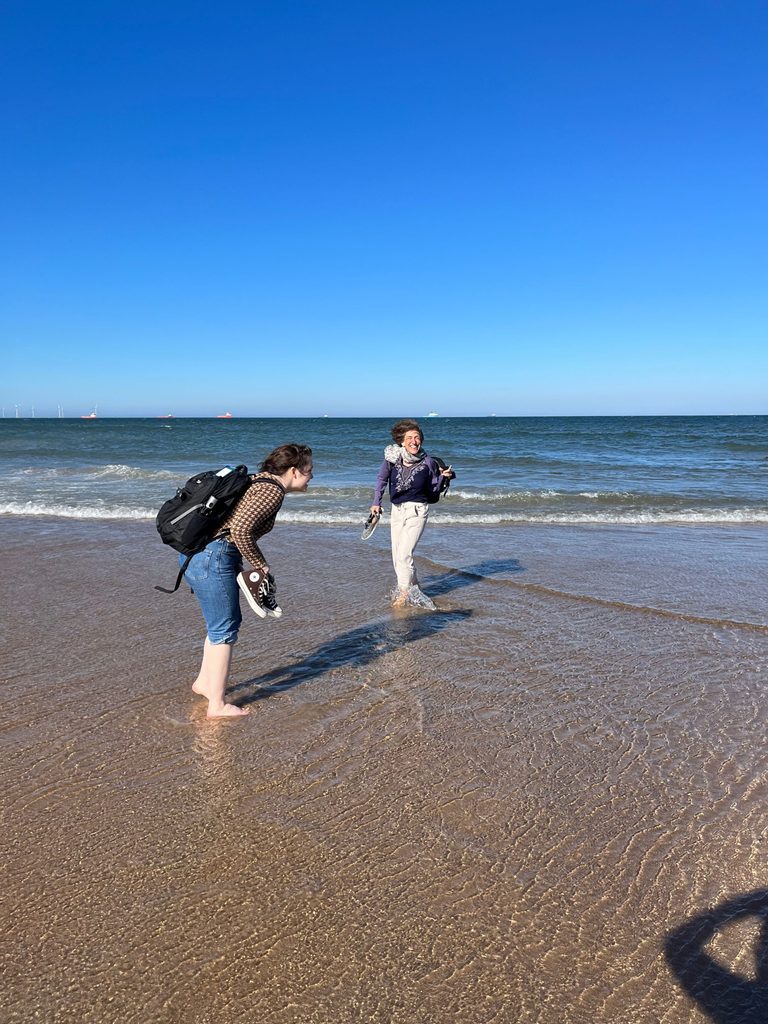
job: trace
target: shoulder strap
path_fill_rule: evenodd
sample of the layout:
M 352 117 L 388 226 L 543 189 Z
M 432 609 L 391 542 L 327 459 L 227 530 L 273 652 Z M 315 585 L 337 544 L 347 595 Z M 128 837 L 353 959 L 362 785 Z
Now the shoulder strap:
M 280 483 L 271 477 L 269 476 L 259 474 L 254 477 L 251 482 L 252 485 L 258 483 L 267 483 L 271 484 L 277 488 L 284 494 L 286 490 L 285 487 Z
M 181 583 L 183 577 L 189 565 L 194 553 L 187 556 L 185 561 L 181 567 L 176 580 L 175 586 L 171 590 L 155 584 L 154 589 L 167 594 L 172 594 L 177 591 Z

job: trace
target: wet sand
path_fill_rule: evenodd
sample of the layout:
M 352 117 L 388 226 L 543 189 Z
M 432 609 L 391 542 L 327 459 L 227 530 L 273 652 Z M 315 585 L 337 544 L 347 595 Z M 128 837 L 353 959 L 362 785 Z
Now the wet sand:
M 167 598 L 151 588 L 174 578 L 173 556 L 159 547 L 152 524 L 4 522 L 2 726 L 3 979 L 0 1014 L 8 1022 L 343 1024 L 434 1024 L 748 1021 L 768 1020 L 765 853 L 768 795 L 765 746 L 768 627 L 632 605 L 607 595 L 562 596 L 553 587 L 521 585 L 504 550 L 480 572 L 455 572 L 438 559 L 420 562 L 421 581 L 440 611 L 391 611 L 385 603 L 391 575 L 383 536 L 364 546 L 348 531 L 282 525 L 266 540 L 285 614 L 278 622 L 246 618 L 236 651 L 232 698 L 253 709 L 247 720 L 207 722 L 204 702 L 190 695 L 204 633 L 196 603 L 186 590 Z

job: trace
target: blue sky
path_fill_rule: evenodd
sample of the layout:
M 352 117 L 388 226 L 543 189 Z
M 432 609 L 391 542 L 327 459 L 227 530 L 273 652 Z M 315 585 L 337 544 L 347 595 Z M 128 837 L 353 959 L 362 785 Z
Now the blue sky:
M 440 412 L 445 415 L 768 413 L 768 117 L 768 6 L 764 2 L 665 0 L 454 2 L 164 2 L 6 0 L 2 7 L 2 277 L 0 401 L 7 411 L 80 414 L 98 403 L 100 414 L 344 415 Z

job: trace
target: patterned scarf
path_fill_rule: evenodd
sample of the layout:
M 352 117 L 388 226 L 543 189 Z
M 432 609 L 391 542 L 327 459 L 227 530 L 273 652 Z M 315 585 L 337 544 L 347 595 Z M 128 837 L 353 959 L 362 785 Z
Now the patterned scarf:
M 391 444 L 385 447 L 384 456 L 386 461 L 395 464 L 400 458 L 404 465 L 413 466 L 423 461 L 427 454 L 422 446 L 417 453 L 413 455 L 406 451 L 404 447 L 396 444 Z
M 394 487 L 395 493 L 401 493 L 409 488 L 412 476 L 416 469 L 423 461 L 427 454 L 423 447 L 413 456 L 401 446 L 394 443 L 386 447 L 384 453 L 386 461 L 392 464 L 394 472 Z

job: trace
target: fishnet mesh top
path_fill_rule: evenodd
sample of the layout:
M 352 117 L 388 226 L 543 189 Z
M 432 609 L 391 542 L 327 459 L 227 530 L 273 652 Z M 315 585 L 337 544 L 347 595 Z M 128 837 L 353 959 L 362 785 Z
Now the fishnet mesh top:
M 250 486 L 220 530 L 218 536 L 225 536 L 234 543 L 245 559 L 257 569 L 263 572 L 267 570 L 268 565 L 256 541 L 272 530 L 278 512 L 283 502 L 285 490 L 282 484 L 271 474 L 258 474 L 255 482 Z

